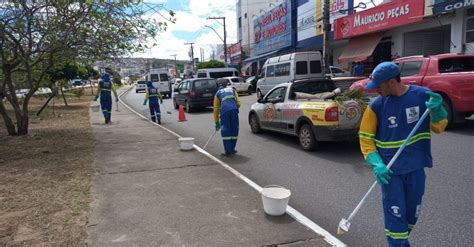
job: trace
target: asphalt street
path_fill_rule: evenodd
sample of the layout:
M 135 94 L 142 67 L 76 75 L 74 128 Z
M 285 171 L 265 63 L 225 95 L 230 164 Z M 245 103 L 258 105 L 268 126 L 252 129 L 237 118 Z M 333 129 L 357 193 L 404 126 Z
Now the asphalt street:
M 342 217 L 347 218 L 374 180 L 371 169 L 366 164 L 360 152 L 358 142 L 323 143 L 318 151 L 306 152 L 301 149 L 297 138 L 271 132 L 267 132 L 257 135 L 251 133 L 248 121 L 248 114 L 251 104 L 256 103 L 256 94 L 248 96 L 243 94 L 241 98 L 242 104 L 240 112 L 240 132 L 237 146 L 238 154 L 232 158 L 221 158 L 225 162 L 261 186 L 276 184 L 289 188 L 292 192 L 291 205 L 319 225 L 335 235 L 338 224 Z M 432 139 L 433 169 L 426 169 L 427 181 L 421 216 L 410 238 L 412 246 L 470 246 L 474 241 L 472 232 L 474 215 L 473 210 L 472 170 L 474 162 L 473 154 L 474 146 L 474 118 L 453 130 L 439 135 L 433 134 Z M 376 193 L 372 194 L 353 221 L 349 232 L 339 238 L 350 246 L 386 246 L 382 213 L 380 189 L 377 187 Z M 166 99 L 161 107 L 163 125 L 181 135 L 196 138 L 195 143 L 202 147 L 214 131 L 212 107 L 187 114 L 187 122 L 177 122 L 178 111 L 173 109 L 172 99 Z M 136 93 L 132 90 L 121 98 L 136 111 L 148 116 L 148 109 L 143 105 L 144 93 Z M 223 152 L 222 141 L 218 133 L 207 147 L 207 151 L 217 157 Z M 171 115 L 165 113 L 172 110 Z

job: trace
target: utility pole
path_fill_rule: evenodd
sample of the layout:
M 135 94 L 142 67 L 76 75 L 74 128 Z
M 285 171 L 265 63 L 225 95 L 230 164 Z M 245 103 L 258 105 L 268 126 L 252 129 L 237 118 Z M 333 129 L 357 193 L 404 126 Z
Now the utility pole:
M 192 42 L 188 42 L 190 43 L 183 43 L 186 45 L 190 45 L 191 47 L 191 56 L 192 68 L 194 74 L 195 69 L 194 58 L 194 54 L 193 47 L 194 43 Z
M 216 20 L 219 19 L 223 20 L 224 34 L 224 58 L 226 64 L 227 62 L 227 47 L 226 36 L 227 38 L 226 31 L 226 23 L 225 19 L 227 18 L 223 17 L 209 17 L 206 19 L 212 19 Z
M 176 60 L 177 54 L 172 54 L 171 56 L 175 57 L 174 58 L 175 71 L 176 77 L 179 77 L 179 74 L 177 66 L 177 61 Z
M 328 0 L 324 0 L 323 7 L 323 55 L 322 53 L 323 59 L 323 64 L 325 72 L 325 73 L 329 73 L 328 45 L 329 45 L 329 34 L 331 30 L 330 17 L 330 8 L 329 10 L 330 1 Z

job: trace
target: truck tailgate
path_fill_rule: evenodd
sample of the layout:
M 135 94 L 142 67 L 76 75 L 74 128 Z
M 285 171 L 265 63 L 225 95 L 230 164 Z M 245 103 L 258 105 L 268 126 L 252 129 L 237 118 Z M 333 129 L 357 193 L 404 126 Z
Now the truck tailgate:
M 342 105 L 338 105 L 339 115 L 339 127 L 344 129 L 351 128 L 357 128 L 359 127 L 363 112 L 362 106 L 356 101 L 352 100 L 347 100 L 349 101 L 344 101 L 343 100 Z

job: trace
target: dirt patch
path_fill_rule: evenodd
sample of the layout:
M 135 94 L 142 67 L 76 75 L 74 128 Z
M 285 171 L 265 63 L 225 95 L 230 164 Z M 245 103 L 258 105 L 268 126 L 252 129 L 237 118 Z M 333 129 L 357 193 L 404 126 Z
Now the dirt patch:
M 90 95 L 85 95 L 80 99 L 72 97 L 67 100 L 71 107 L 64 107 L 61 98 L 56 99 L 54 113 L 51 106 L 47 108 L 40 117 L 31 117 L 30 122 L 30 134 L 26 136 L 14 137 L 7 136 L 3 120 L 0 120 L 0 175 L 0 246 L 25 245 L 29 246 L 86 245 L 88 216 L 89 206 L 91 200 L 90 189 L 90 179 L 93 172 L 94 144 L 91 127 L 89 120 L 89 109 Z M 45 100 L 44 98 L 34 98 L 30 108 L 32 114 L 36 112 Z

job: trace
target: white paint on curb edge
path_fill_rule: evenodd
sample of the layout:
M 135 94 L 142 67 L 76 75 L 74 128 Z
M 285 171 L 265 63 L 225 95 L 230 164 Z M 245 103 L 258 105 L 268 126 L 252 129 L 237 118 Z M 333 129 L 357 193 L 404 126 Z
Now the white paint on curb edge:
M 312 221 L 308 218 L 292 207 L 288 205 L 286 211 L 286 213 L 299 222 L 319 235 L 324 236 L 324 240 L 330 244 L 334 246 L 341 247 L 347 246 L 341 241 L 324 229 Z M 230 166 L 209 153 L 200 147 L 194 144 L 194 148 L 209 158 L 213 160 L 218 163 L 226 169 L 242 180 L 254 189 L 260 193 L 263 188 Z M 121 96 L 130 91 L 134 87 L 130 87 L 119 95 L 119 100 L 126 108 L 142 118 L 149 121 L 153 124 L 160 127 L 178 138 L 181 138 L 181 136 L 169 129 L 163 126 L 153 122 L 148 118 L 140 113 L 134 110 L 126 104 L 121 100 Z

